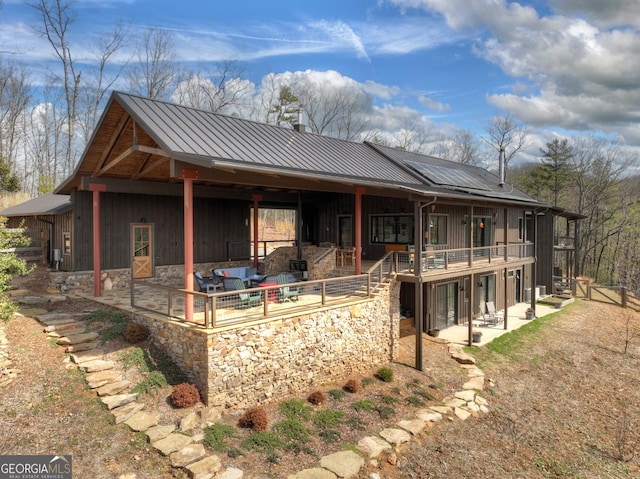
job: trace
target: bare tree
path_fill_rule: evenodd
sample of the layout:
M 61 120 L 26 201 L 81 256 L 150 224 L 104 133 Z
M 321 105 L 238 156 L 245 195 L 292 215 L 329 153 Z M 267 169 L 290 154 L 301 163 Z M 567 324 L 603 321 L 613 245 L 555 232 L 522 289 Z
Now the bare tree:
M 174 93 L 173 97 L 178 103 L 201 109 L 219 113 L 228 113 L 235 108 L 240 109 L 246 108 L 247 97 L 253 90 L 253 83 L 242 79 L 244 70 L 240 63 L 230 60 L 220 63 L 213 71 L 193 72 L 186 73 L 185 78 L 179 82 Z
M 505 178 L 508 178 L 508 166 L 511 161 L 518 152 L 527 146 L 527 140 L 528 132 L 526 127 L 518 123 L 509 115 L 501 117 L 494 117 L 486 129 L 488 137 L 482 139 L 495 149 L 499 157 L 503 154 L 504 164 L 504 170 Z
M 17 168 L 17 156 L 20 144 L 23 140 L 25 133 L 22 129 L 22 118 L 31 100 L 31 88 L 29 74 L 25 68 L 12 64 L 4 64 L 0 63 L 0 156 L 5 162 L 9 169 L 15 172 Z
M 291 86 L 293 92 L 307 116 L 310 128 L 313 133 L 326 135 L 348 140 L 354 140 L 367 127 L 367 119 L 365 115 L 371 108 L 372 99 L 362 91 L 356 91 L 351 88 L 320 89 L 312 85 L 300 85 Z
M 26 156 L 30 159 L 30 167 L 26 168 L 24 174 L 27 189 L 32 194 L 41 194 L 52 190 L 45 185 L 57 184 L 59 178 L 65 175 L 64 166 L 58 162 L 64 148 L 64 131 L 66 123 L 66 117 L 64 113 L 64 109 L 59 106 L 63 101 L 57 88 L 48 85 L 43 92 L 44 101 L 35 107 L 31 112 L 28 119 L 28 128 Z
M 53 49 L 56 56 L 60 62 L 62 70 L 62 75 L 54 73 L 55 77 L 61 82 L 63 86 L 66 111 L 66 150 L 64 154 L 65 161 L 64 168 L 67 173 L 71 172 L 75 162 L 74 141 L 74 127 L 77 117 L 77 108 L 81 76 L 81 72 L 77 70 L 72 55 L 68 38 L 68 30 L 73 21 L 72 2 L 60 0 L 38 0 L 27 4 L 39 14 L 41 21 L 38 31 L 46 37 Z
M 456 129 L 452 141 L 451 139 L 452 144 L 450 148 L 443 156 L 447 159 L 468 165 L 478 166 L 481 162 L 480 151 L 480 140 L 472 134 L 469 130 L 461 129 Z
M 131 92 L 154 99 L 167 99 L 170 95 L 174 82 L 178 77 L 179 71 L 175 63 L 175 55 L 173 37 L 169 31 L 160 29 L 148 28 L 144 32 L 136 50 L 135 57 L 137 61 L 132 64 L 127 76 Z
M 85 82 L 81 89 L 79 101 L 81 110 L 79 117 L 81 118 L 80 124 L 83 131 L 83 138 L 86 143 L 96 125 L 99 116 L 103 108 L 108 92 L 119 78 L 129 61 L 121 62 L 112 75 L 107 73 L 113 57 L 127 45 L 128 30 L 121 25 L 116 25 L 111 35 L 100 38 L 95 49 L 97 63 L 95 69 L 85 76 Z

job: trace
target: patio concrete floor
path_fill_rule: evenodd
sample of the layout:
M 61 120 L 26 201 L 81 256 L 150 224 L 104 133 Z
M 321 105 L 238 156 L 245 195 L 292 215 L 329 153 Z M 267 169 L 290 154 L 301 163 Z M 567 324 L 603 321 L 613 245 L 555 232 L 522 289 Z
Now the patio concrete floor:
M 504 329 L 504 324 L 502 323 L 495 325 L 484 325 L 482 319 L 473 319 L 473 329 L 482 331 L 482 335 L 481 342 L 472 344 L 476 346 L 481 346 L 506 333 L 517 329 L 524 325 L 536 320 L 526 320 L 526 310 L 530 307 L 530 303 L 518 303 L 508 308 L 507 329 Z M 468 324 L 456 325 L 440 331 L 439 337 L 451 343 L 463 345 L 468 345 Z M 542 317 L 555 312 L 560 311 L 552 306 L 536 303 L 536 318 Z

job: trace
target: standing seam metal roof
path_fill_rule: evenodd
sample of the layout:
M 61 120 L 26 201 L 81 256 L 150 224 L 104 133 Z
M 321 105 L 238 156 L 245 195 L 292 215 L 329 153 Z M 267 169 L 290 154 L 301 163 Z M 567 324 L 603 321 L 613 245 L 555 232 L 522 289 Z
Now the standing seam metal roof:
M 177 156 L 192 155 L 230 162 L 268 166 L 276 168 L 352 178 L 358 178 L 398 184 L 424 185 L 420 179 L 394 164 L 365 144 L 346 141 L 255 122 L 121 93 L 114 93 L 115 97 L 146 130 L 158 144 L 170 153 Z

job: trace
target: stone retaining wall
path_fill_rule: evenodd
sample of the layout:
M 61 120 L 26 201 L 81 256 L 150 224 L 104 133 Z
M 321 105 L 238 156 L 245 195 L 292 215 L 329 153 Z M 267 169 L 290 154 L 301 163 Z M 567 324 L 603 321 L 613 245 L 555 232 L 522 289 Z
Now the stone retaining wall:
M 351 374 L 365 373 L 398 357 L 399 325 L 398 282 L 391 286 L 372 299 L 339 308 L 319 310 L 296 316 L 220 332 L 212 332 L 167 319 L 138 315 L 135 319 L 150 328 L 154 342 L 165 351 L 199 388 L 207 405 L 228 408 L 242 408 L 308 391 L 332 381 L 345 381 Z

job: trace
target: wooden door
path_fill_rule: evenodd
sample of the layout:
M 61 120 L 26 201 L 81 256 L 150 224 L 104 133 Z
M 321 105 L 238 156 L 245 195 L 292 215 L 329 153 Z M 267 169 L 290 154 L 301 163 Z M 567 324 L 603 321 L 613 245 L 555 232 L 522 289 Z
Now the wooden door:
M 149 224 L 133 224 L 131 233 L 132 243 L 132 277 L 135 279 L 148 278 L 153 277 L 154 271 L 154 262 L 153 225 Z

